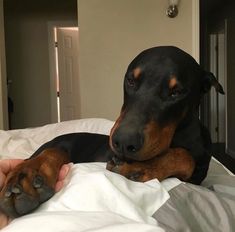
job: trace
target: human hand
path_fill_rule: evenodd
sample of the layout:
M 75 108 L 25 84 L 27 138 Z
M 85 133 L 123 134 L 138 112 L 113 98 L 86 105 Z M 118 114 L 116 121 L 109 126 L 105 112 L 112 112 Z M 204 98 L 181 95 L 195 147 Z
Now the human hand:
M 24 161 L 23 159 L 6 159 L 4 160 L 0 160 L 0 191 L 3 186 L 5 182 L 7 176 L 9 172 L 13 170 L 16 166 Z M 68 173 L 70 169 L 70 165 L 68 164 L 64 164 L 61 168 L 58 177 L 57 182 L 55 186 L 55 191 L 57 192 L 61 190 L 63 186 L 63 182 Z M 12 219 L 11 219 L 7 216 L 4 214 L 0 212 L 0 229 L 1 229 L 10 223 Z

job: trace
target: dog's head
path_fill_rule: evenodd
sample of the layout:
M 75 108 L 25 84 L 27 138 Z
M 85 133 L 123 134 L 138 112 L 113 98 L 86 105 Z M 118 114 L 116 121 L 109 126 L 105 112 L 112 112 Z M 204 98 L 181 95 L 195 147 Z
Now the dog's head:
M 111 131 L 110 138 L 110 145 L 112 149 L 120 159 L 143 160 L 148 160 L 168 149 L 170 145 L 176 129 L 180 122 L 188 115 L 197 111 L 200 101 L 202 95 L 210 90 L 213 85 L 219 93 L 224 93 L 222 88 L 212 73 L 208 73 L 203 70 L 190 55 L 175 47 L 168 47 L 157 47 L 146 50 L 139 54 L 130 64 L 125 75 L 124 84 L 124 101 L 120 115 Z

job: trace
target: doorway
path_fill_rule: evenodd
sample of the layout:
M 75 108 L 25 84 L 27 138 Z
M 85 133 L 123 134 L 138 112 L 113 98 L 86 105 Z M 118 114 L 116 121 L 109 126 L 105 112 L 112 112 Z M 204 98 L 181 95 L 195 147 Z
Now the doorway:
M 48 22 L 64 21 L 65 22 L 74 22 L 73 26 L 78 26 L 77 4 L 77 0 L 58 1 L 55 5 L 53 1 L 32 1 L 24 0 L 20 1 L 14 0 L 4 0 L 4 21 L 6 45 L 6 54 L 7 76 L 11 83 L 8 93 L 13 102 L 13 111 L 11 115 L 11 121 L 12 129 L 16 129 L 41 126 L 49 123 L 56 122 L 51 120 L 51 114 L 52 110 L 50 98 L 50 90 L 51 84 L 50 79 L 49 52 L 48 41 L 49 37 L 48 26 Z
M 49 27 L 50 35 L 49 43 L 50 61 L 50 77 L 51 89 L 50 87 L 51 95 L 51 122 L 59 122 L 63 121 L 76 119 L 80 117 L 79 90 L 79 86 L 78 82 L 79 80 L 78 73 L 79 75 L 78 62 L 78 53 L 79 31 L 78 27 L 71 26 L 75 23 L 70 23 L 70 26 L 66 26 L 64 25 L 69 23 L 50 23 Z
M 210 94 L 210 111 L 209 109 L 210 114 L 210 118 L 209 123 L 210 121 L 209 129 L 210 127 L 211 138 L 213 143 L 224 147 L 226 142 L 226 120 L 225 122 L 226 114 L 226 96 L 220 94 L 216 92 L 214 88 L 212 88 Z M 226 59 L 225 28 L 224 27 L 221 29 L 216 31 L 209 35 L 210 51 L 210 71 L 214 74 L 218 81 L 222 86 L 225 91 L 226 89 L 226 67 L 227 67 L 226 63 Z
M 234 79 L 235 67 L 234 51 L 235 29 L 235 21 L 234 12 L 235 2 L 231 0 L 226 2 L 219 0 L 214 1 L 210 0 L 200 0 L 200 36 L 201 34 L 200 61 L 201 65 L 207 70 L 209 70 L 214 73 L 223 87 L 225 92 L 224 96 L 218 94 L 212 89 L 209 94 L 205 96 L 202 102 L 201 113 L 201 118 L 203 122 L 210 130 L 212 136 L 213 148 L 212 154 L 216 158 L 233 172 L 235 172 L 234 166 L 235 162 L 235 132 L 235 123 L 234 119 L 235 115 L 234 105 L 235 93 L 234 89 L 235 83 Z

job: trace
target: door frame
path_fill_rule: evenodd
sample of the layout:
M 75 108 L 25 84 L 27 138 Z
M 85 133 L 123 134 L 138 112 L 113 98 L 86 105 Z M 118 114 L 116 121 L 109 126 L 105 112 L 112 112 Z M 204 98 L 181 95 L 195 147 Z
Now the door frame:
M 200 4 L 199 0 L 192 0 L 192 55 L 197 62 L 199 63 L 200 59 Z
M 218 29 L 209 34 L 210 54 L 210 58 L 209 60 L 210 66 L 209 70 L 214 74 L 219 82 L 223 87 L 226 93 L 227 88 L 227 84 L 226 69 L 227 66 L 226 61 L 226 43 L 225 28 Z M 226 117 L 227 107 L 226 100 L 227 102 L 227 96 L 226 94 L 223 96 L 216 92 L 215 89 L 211 89 L 210 96 L 210 118 L 209 123 L 210 121 L 210 127 L 209 125 L 211 137 L 213 143 L 222 143 L 227 144 L 227 127 L 226 123 L 227 123 Z M 217 131 L 214 129 L 217 128 Z
M 230 155 L 231 157 L 235 158 L 235 151 L 233 147 L 231 150 L 229 140 L 228 138 L 229 134 L 228 128 L 229 128 L 227 117 L 228 119 L 228 78 L 227 80 L 228 76 L 227 77 L 228 70 L 226 69 L 226 75 L 225 73 L 226 79 L 225 92 L 226 90 L 227 94 L 225 94 L 225 98 L 226 110 L 225 114 L 226 120 L 226 139 L 225 150 L 226 154 Z M 228 60 L 227 62 L 228 52 L 228 42 L 230 38 L 229 39 L 228 30 L 228 20 L 230 19 L 225 19 L 225 53 L 226 51 L 225 57 L 226 67 L 228 66 Z
M 54 32 L 54 28 L 57 27 L 78 27 L 78 22 L 76 21 L 52 21 L 48 22 L 48 44 L 49 58 L 49 62 L 50 82 L 50 95 L 51 115 L 51 123 L 56 123 L 58 122 L 57 109 L 57 92 L 55 79 L 56 75 L 55 49 L 54 51 L 55 47 L 54 41 L 55 42 Z
M 0 129 L 4 129 L 5 130 L 9 129 L 8 114 L 8 107 L 7 88 L 7 83 L 6 64 L 5 44 L 5 40 L 4 21 L 4 17 L 3 0 L 0 0 Z

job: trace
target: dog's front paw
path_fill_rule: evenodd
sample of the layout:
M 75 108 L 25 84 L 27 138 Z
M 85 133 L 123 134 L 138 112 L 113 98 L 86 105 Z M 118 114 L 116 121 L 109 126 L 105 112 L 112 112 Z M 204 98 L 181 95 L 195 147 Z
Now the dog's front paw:
M 106 169 L 113 172 L 121 174 L 119 172 L 120 167 L 124 164 L 124 161 L 120 160 L 118 157 L 114 156 L 113 155 L 112 159 L 107 162 Z
M 37 208 L 40 204 L 44 202 L 54 195 L 55 191 L 55 186 L 60 168 L 63 163 L 65 163 L 65 159 L 60 157 L 63 155 L 53 153 L 55 151 L 48 151 L 32 159 L 27 160 L 20 164 L 12 171 L 8 174 L 3 187 L 0 193 L 0 209 L 3 213 L 12 218 L 20 216 L 28 213 Z
M 140 182 L 145 182 L 145 174 L 144 172 L 140 170 L 141 171 L 136 171 L 132 172 L 127 175 L 127 178 L 133 181 Z
M 120 162 L 116 162 L 115 164 L 115 160 L 112 160 L 107 163 L 106 169 L 115 173 L 122 175 L 131 180 L 139 182 L 144 182 L 154 178 L 153 177 L 147 173 L 147 168 L 140 162 L 134 162 L 130 163 L 122 161 Z
M 40 166 L 34 167 L 27 166 L 30 161 L 26 161 L 22 164 L 15 168 L 16 169 L 9 173 L 7 179 L 3 188 L 0 194 L 0 208 L 2 212 L 11 217 L 15 217 L 26 214 L 34 209 L 41 203 L 45 201 L 51 197 L 54 193 L 53 186 L 48 185 L 44 171 L 40 170 Z

